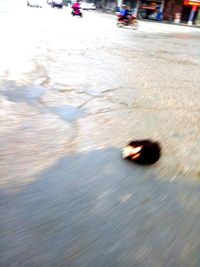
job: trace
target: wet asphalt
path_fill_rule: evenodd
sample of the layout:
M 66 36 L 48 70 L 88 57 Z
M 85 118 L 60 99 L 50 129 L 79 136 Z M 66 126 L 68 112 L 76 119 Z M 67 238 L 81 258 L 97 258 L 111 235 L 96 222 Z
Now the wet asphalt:
M 22 4 L 1 9 L 1 25 L 6 25 L 1 30 L 0 59 L 0 144 L 0 267 L 16 266 L 105 267 L 200 267 L 200 211 L 199 207 L 200 195 L 200 132 L 199 122 L 200 114 L 199 104 L 200 96 L 200 52 L 199 47 L 200 29 L 140 21 L 138 31 L 127 28 L 117 28 L 115 16 L 96 12 L 84 12 L 83 18 L 71 18 L 69 9 L 57 10 L 46 6 L 42 9 L 28 8 Z M 129 140 L 139 138 L 152 138 L 160 141 L 162 145 L 162 159 L 152 167 L 141 167 L 122 160 L 121 149 Z

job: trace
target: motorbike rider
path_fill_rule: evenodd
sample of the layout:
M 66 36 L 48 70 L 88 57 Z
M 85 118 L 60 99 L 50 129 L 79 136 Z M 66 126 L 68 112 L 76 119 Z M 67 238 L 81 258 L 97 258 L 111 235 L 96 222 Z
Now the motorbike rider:
M 79 13 L 80 12 L 81 14 L 80 10 L 81 8 L 80 4 L 80 0 L 76 0 L 76 1 L 72 6 L 72 10 L 73 8 L 74 12 L 78 12 Z
M 127 6 L 126 5 L 122 5 L 120 12 L 120 20 L 128 20 L 129 18 L 130 12 Z
M 137 29 L 138 24 L 136 15 L 134 13 L 133 15 L 131 11 L 126 5 L 122 5 L 122 9 L 121 7 L 120 12 L 118 15 L 118 20 L 117 25 L 121 27 L 121 26 L 125 25 L 127 26 L 131 25 L 133 29 Z

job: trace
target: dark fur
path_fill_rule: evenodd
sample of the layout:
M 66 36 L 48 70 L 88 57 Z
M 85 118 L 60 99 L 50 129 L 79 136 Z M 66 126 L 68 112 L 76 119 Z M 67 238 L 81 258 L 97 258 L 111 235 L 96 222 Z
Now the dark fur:
M 139 147 L 137 146 L 142 146 L 142 148 L 140 152 L 139 151 L 140 155 L 138 158 L 134 159 L 131 158 L 131 156 L 126 158 L 128 159 L 135 162 L 139 164 L 152 164 L 158 161 L 161 155 L 161 147 L 159 143 L 146 139 L 148 140 L 139 140 L 133 141 L 128 144 L 128 146 Z

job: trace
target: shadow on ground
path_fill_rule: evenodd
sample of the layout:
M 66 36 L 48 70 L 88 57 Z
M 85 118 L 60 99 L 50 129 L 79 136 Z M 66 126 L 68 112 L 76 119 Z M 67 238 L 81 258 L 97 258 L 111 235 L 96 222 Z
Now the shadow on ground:
M 153 167 L 141 167 L 122 160 L 118 149 L 109 148 L 104 150 L 95 150 L 88 153 L 74 154 L 63 157 L 53 166 L 39 175 L 36 181 L 22 188 L 21 192 L 9 194 L 8 192 L 1 190 L 1 249 L 1 266 L 31 266 L 104 267 L 110 266 L 114 267 L 155 266 L 199 266 L 200 262 L 199 251 L 200 242 L 199 233 L 200 226 L 199 219 L 199 194 L 200 186 L 190 184 L 177 181 L 169 183 L 160 180 Z

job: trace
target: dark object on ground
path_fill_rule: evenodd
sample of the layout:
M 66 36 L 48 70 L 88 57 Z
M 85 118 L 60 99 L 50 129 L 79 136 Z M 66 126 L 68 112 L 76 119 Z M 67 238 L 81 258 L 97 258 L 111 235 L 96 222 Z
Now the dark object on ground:
M 123 148 L 122 152 L 123 158 L 128 159 L 135 162 L 139 164 L 152 164 L 158 161 L 161 155 L 161 147 L 159 143 L 160 142 L 155 142 L 148 139 L 146 140 L 141 140 L 131 141 L 127 146 Z

